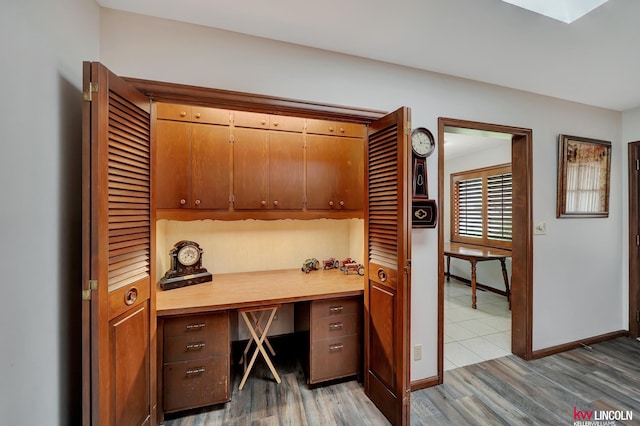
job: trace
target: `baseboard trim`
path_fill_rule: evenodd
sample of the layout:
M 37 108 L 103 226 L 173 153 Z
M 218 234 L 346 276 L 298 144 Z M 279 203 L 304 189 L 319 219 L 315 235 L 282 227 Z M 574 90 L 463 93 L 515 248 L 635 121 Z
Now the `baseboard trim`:
M 412 392 L 415 391 L 435 386 L 439 384 L 438 377 L 439 376 L 431 376 L 433 377 L 429 377 L 422 379 L 417 380 L 410 383 L 410 388 Z
M 618 331 L 612 332 L 596 336 L 551 347 L 533 351 L 531 355 L 531 360 L 538 359 L 551 355 L 560 353 L 585 346 L 588 346 L 621 337 L 625 337 L 629 335 L 627 330 L 620 330 Z

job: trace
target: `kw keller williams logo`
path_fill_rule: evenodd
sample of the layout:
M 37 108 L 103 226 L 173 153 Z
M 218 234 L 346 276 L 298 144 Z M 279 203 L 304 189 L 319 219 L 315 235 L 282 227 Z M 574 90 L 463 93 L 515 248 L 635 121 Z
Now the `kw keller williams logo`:
M 629 421 L 633 420 L 633 411 L 611 410 L 602 410 L 598 411 L 594 410 L 589 411 L 585 410 L 579 410 L 574 405 L 574 413 L 573 418 L 574 422 L 574 426 L 595 426 L 614 425 L 618 421 Z

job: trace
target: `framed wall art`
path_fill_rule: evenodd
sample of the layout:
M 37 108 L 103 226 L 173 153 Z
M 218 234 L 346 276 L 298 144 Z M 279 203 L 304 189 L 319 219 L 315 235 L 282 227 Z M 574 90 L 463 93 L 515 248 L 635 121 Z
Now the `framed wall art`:
M 557 202 L 557 218 L 590 218 L 609 217 L 609 191 L 611 156 L 611 142 L 607 141 L 560 134 L 558 138 L 558 179 Z

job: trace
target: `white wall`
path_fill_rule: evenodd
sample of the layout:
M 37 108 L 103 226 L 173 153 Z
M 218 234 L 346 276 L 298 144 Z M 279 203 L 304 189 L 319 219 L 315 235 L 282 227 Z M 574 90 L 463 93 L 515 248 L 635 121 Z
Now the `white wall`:
M 0 16 L 0 51 L 2 59 L 0 86 L 0 141 L 2 148 L 0 159 L 0 242 L 0 270 L 2 274 L 0 321 L 2 348 L 0 352 L 0 423 L 8 425 L 57 425 L 80 424 L 81 404 L 81 297 L 80 273 L 81 237 L 81 112 L 82 60 L 96 60 L 99 52 L 99 8 L 93 0 L 25 1 L 3 1 Z
M 135 77 L 391 111 L 402 105 L 412 107 L 412 127 L 424 126 L 436 133 L 438 116 L 533 128 L 533 221 L 547 221 L 547 235 L 534 238 L 533 271 L 533 346 L 534 350 L 626 328 L 627 324 L 619 314 L 625 302 L 620 261 L 622 254 L 622 224 L 621 113 L 504 88 L 388 64 L 202 27 L 108 10 L 101 12 L 100 60 L 117 74 Z M 557 140 L 559 132 L 613 141 L 610 218 L 606 219 L 555 219 Z M 412 344 L 424 344 L 423 360 L 411 364 L 412 381 L 436 375 L 437 287 L 437 229 L 413 231 L 412 306 Z M 437 188 L 437 153 L 428 158 L 430 188 Z

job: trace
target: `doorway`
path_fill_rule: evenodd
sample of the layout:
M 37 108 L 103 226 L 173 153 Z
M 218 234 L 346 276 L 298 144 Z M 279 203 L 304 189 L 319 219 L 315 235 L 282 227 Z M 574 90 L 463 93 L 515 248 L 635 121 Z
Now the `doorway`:
M 531 202 L 532 162 L 532 130 L 528 129 L 447 118 L 438 118 L 438 201 L 440 218 L 447 218 L 449 213 L 446 209 L 448 195 L 445 191 L 445 181 L 450 178 L 445 175 L 444 152 L 448 148 L 444 147 L 445 133 L 454 131 L 484 137 L 497 137 L 510 139 L 511 147 L 512 180 L 512 207 L 513 211 L 512 228 L 513 235 L 512 248 L 512 265 L 510 277 L 512 314 L 511 315 L 511 352 L 525 359 L 531 359 L 532 345 L 532 208 Z M 444 319 L 445 273 L 444 246 L 449 237 L 445 232 L 445 226 L 438 226 L 439 239 L 438 248 L 438 367 L 438 382 L 443 383 L 444 361 Z

